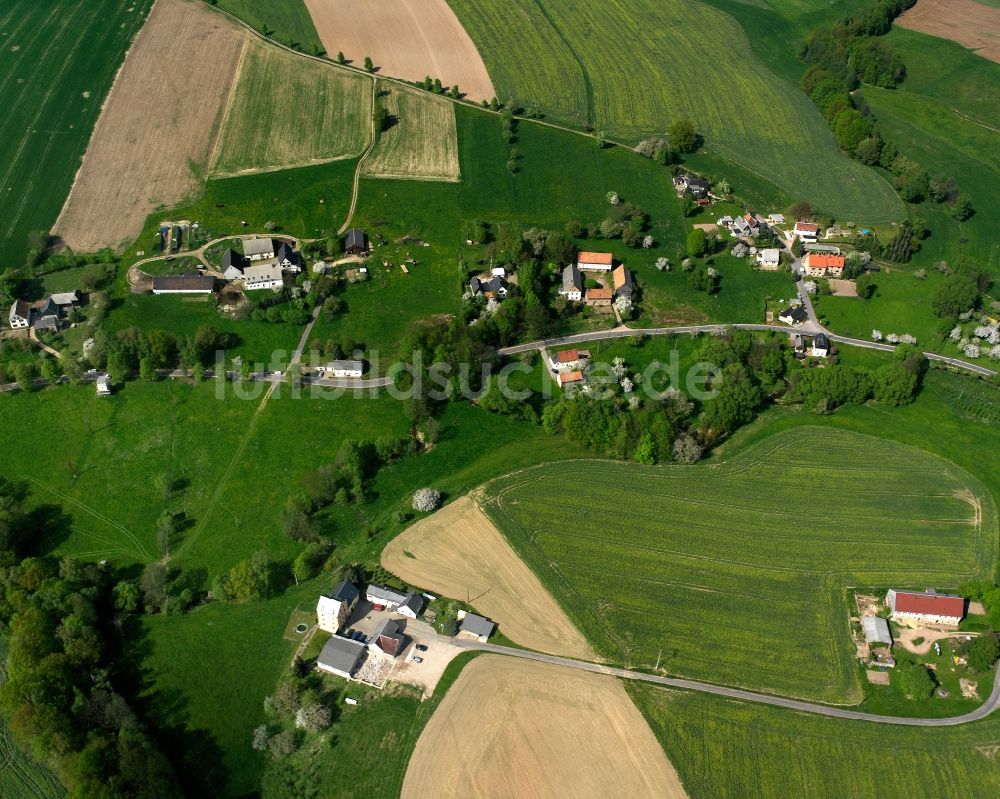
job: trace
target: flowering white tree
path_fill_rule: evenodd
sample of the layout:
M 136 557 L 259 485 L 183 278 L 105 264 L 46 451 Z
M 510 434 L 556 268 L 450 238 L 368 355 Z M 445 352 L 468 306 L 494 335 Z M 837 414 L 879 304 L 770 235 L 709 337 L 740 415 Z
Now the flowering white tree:
M 638 409 L 641 403 L 641 400 L 639 396 L 633 394 L 633 395 L 628 398 L 628 405 L 631 410 L 635 410 Z
M 303 706 L 297 712 L 295 718 L 295 724 L 297 728 L 303 729 L 309 732 L 318 732 L 327 728 L 330 724 L 332 719 L 330 709 L 324 705 L 314 704 L 315 705 Z
M 882 331 L 877 329 L 873 329 L 871 336 L 872 340 L 876 342 L 881 342 L 883 339 L 883 335 Z
M 974 311 L 970 309 L 970 310 L 964 312 L 959 315 L 959 320 L 964 322 L 968 321 L 972 318 Z
M 970 358 L 977 359 L 981 356 L 980 346 L 976 343 L 969 342 L 963 349 L 963 351 L 966 356 Z
M 624 377 L 620 382 L 621 387 L 623 391 L 627 394 L 631 394 L 634 390 L 634 386 L 632 381 L 629 377 Z
M 252 744 L 252 748 L 256 751 L 267 751 L 270 738 L 266 725 L 263 724 L 254 729 Z
M 610 205 L 615 206 L 620 205 L 620 198 L 617 192 L 613 191 L 609 191 L 607 194 L 607 200 Z
M 951 331 L 949 335 L 950 340 L 957 342 L 962 338 L 962 329 L 960 326 L 956 325 Z
M 899 343 L 899 336 L 894 333 L 890 333 L 886 338 L 887 343 L 895 345 Z
M 995 360 L 1000 361 L 1000 345 L 994 346 L 990 349 L 989 353 L 989 357 Z
M 685 258 L 682 262 L 682 268 L 685 272 L 693 270 L 694 265 L 694 261 L 690 258 Z
M 489 298 L 485 307 L 485 312 L 487 315 L 491 315 L 495 314 L 499 307 L 498 301 L 494 298 Z
M 657 270 L 662 271 L 670 271 L 671 265 L 668 257 L 658 257 L 655 263 Z
M 673 448 L 674 459 L 679 463 L 690 464 L 697 462 L 702 456 L 704 449 L 693 437 L 687 434 L 683 434 L 675 440 Z
M 715 268 L 711 266 L 707 268 L 706 272 L 709 278 L 714 279 L 718 276 L 718 272 Z
M 421 488 L 414 493 L 412 501 L 412 508 L 420 512 L 427 512 L 435 510 L 441 502 L 441 493 L 435 489 L 429 488 Z
M 910 334 L 901 334 L 899 337 L 899 342 L 903 344 L 910 344 L 912 345 L 917 343 L 917 339 Z
M 808 295 L 814 295 L 817 291 L 817 283 L 814 281 L 807 281 L 802 285 Z
M 620 295 L 615 301 L 614 306 L 623 319 L 631 318 L 633 311 L 633 304 L 631 298 L 625 295 Z
M 739 241 L 732 249 L 731 254 L 735 257 L 740 258 L 744 258 L 749 252 L 749 248 L 743 243 Z
M 647 234 L 647 235 L 643 237 L 642 244 L 642 248 L 649 249 L 653 247 L 655 242 L 652 235 Z
M 612 372 L 615 376 L 619 380 L 627 374 L 628 368 L 625 359 L 620 356 L 616 356 L 612 362 Z
M 716 190 L 719 194 L 724 195 L 728 195 L 731 191 L 731 187 L 728 181 L 723 178 L 718 181 L 715 185 Z

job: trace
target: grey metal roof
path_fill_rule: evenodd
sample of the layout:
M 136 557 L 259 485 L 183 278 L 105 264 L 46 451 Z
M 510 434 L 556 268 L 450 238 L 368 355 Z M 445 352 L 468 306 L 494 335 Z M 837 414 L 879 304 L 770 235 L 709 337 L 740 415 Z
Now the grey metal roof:
M 364 248 L 365 242 L 365 233 L 362 229 L 352 228 L 347 232 L 345 242 L 345 247 L 350 248 L 355 246 Z
M 359 598 L 359 592 L 356 586 L 347 580 L 343 580 L 334 586 L 333 590 L 329 596 L 333 599 L 338 601 L 350 603 Z
M 404 602 L 400 603 L 400 607 L 406 607 L 416 614 L 419 613 L 423 606 L 424 600 L 420 594 L 416 592 L 411 592 L 405 598 Z
M 815 334 L 813 341 L 813 348 L 829 349 L 830 345 L 830 341 L 826 334 L 822 333 Z
M 334 635 L 326 642 L 317 660 L 318 665 L 333 669 L 350 674 L 353 670 L 365 649 L 365 645 L 359 642 Z
M 231 267 L 235 267 L 242 270 L 245 264 L 244 257 L 230 248 L 225 251 L 222 258 L 222 270 L 225 271 Z
M 563 291 L 567 292 L 574 291 L 582 291 L 583 283 L 579 270 L 576 264 L 572 264 L 565 267 L 562 273 Z
M 869 616 L 862 617 L 862 625 L 867 643 L 880 643 L 892 645 L 892 638 L 888 624 L 885 619 L 879 617 Z
M 379 604 L 385 603 L 389 603 L 397 605 L 406 600 L 406 595 L 400 592 L 390 588 L 373 584 L 370 584 L 366 589 L 366 596 L 372 597 L 379 601 Z
M 488 637 L 494 631 L 495 623 L 486 618 L 473 613 L 467 613 L 459 628 L 463 632 L 468 632 L 475 635 Z
M 269 256 L 274 253 L 274 244 L 272 238 L 254 238 L 243 240 L 243 247 L 244 253 L 247 257 L 254 256 Z
M 56 305 L 61 306 L 73 305 L 79 302 L 79 297 L 76 291 L 71 292 L 57 293 L 52 294 L 50 298 Z
M 349 371 L 363 371 L 364 365 L 363 361 L 357 360 L 334 360 L 326 365 L 326 369 Z
M 283 274 L 281 266 L 276 262 L 260 262 L 246 267 L 243 271 L 244 280 L 248 285 L 262 282 L 279 281 L 283 280 Z
M 788 317 L 798 321 L 804 320 L 807 316 L 805 309 L 801 306 L 791 306 L 781 313 L 781 317 Z

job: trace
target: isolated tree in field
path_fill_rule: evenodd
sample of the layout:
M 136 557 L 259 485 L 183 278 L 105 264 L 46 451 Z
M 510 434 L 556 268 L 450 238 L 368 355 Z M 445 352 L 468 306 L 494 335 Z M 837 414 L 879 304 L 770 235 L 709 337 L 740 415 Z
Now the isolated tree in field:
M 956 274 L 951 276 L 939 286 L 932 298 L 932 308 L 938 316 L 946 318 L 957 318 L 963 313 L 973 308 L 978 300 L 980 292 L 977 283 L 971 276 L 964 274 Z
M 157 520 L 157 547 L 163 557 L 168 556 L 173 542 L 176 531 L 176 522 L 173 513 L 165 508 L 160 514 Z
M 608 139 L 606 131 L 601 130 L 595 134 L 597 142 L 599 149 L 604 149 L 608 144 Z
M 378 105 L 375 111 L 375 129 L 379 132 L 384 132 L 390 126 L 391 116 L 388 111 L 384 106 Z
M 655 245 L 655 241 L 652 235 L 645 235 L 642 240 L 642 247 L 645 249 L 650 249 Z
M 693 436 L 687 434 L 683 434 L 676 439 L 673 446 L 673 455 L 676 462 L 684 464 L 691 464 L 697 462 L 702 456 L 704 449 Z
M 435 510 L 441 502 L 441 495 L 439 491 L 431 488 L 421 488 L 413 494 L 412 507 L 419 512 L 429 512 Z
M 373 72 L 374 68 L 374 64 L 372 60 L 369 56 L 365 56 L 364 61 L 364 69 L 369 73 Z
M 687 240 L 687 251 L 689 256 L 694 257 L 700 257 L 706 254 L 708 243 L 707 236 L 704 230 L 695 227 L 688 235 Z
M 337 56 L 337 62 L 342 65 L 346 63 L 346 59 L 343 51 L 338 51 Z
M 875 288 L 872 277 L 869 273 L 863 273 L 856 278 L 855 285 L 858 296 L 863 299 L 867 299 L 871 298 L 874 292 Z
M 965 194 L 959 194 L 955 200 L 950 213 L 952 217 L 958 221 L 965 221 L 973 216 L 974 210 L 970 200 Z
M 667 133 L 669 144 L 671 149 L 677 152 L 684 153 L 693 153 L 697 147 L 697 136 L 694 125 L 689 119 L 677 119 L 668 128 Z
M 658 271 L 670 271 L 671 266 L 670 261 L 668 257 L 662 256 L 656 259 L 655 265 Z
M 1000 656 L 1000 641 L 993 635 L 984 635 L 974 639 L 970 644 L 968 652 L 968 662 L 970 667 L 977 672 L 983 672 L 989 670 L 997 661 Z

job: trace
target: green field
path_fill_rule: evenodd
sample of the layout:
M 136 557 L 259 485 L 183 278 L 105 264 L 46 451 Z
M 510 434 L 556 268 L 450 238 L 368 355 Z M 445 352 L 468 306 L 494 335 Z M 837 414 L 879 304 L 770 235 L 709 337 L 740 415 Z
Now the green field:
M 983 485 L 948 462 L 912 448 L 844 432 L 805 428 L 773 436 L 721 463 L 691 467 L 650 467 L 594 462 L 547 465 L 490 483 L 487 511 L 605 657 L 650 669 L 658 658 L 670 673 L 833 702 L 856 702 L 861 695 L 847 629 L 847 586 L 933 585 L 952 586 L 966 578 L 992 575 L 997 551 L 995 505 Z M 982 506 L 982 524 L 973 525 L 972 495 Z M 578 513 L 552 497 L 577 497 Z M 969 502 L 956 495 L 971 490 Z
M 10 729 L 5 718 L 0 717 L 0 795 L 6 799 L 60 799 L 67 794 L 52 772 L 36 761 L 13 741 Z M 0 661 L 6 662 L 7 640 L 0 640 Z
M 826 718 L 780 709 L 682 692 L 672 692 L 636 683 L 626 683 L 626 688 L 648 720 L 680 776 L 690 799 L 773 799 L 808 796 L 814 799 L 872 796 L 930 799 L 995 796 L 1000 790 L 1000 769 L 997 761 L 1000 721 L 995 715 L 983 722 L 942 729 L 897 727 Z
M 214 173 L 224 175 L 249 171 L 281 169 L 305 164 L 359 156 L 368 145 L 370 137 L 371 83 L 362 76 L 293 55 L 281 49 L 254 39 L 248 45 L 230 102 L 212 167 Z
M 240 18 L 257 30 L 280 42 L 312 54 L 318 53 L 323 49 L 314 25 L 303 0 L 217 0 L 216 6 Z
M 0 119 L 0 267 L 23 265 L 29 232 L 51 228 L 66 197 L 106 95 L 129 44 L 142 25 L 152 0 L 123 3 L 119 0 L 63 0 L 40 3 L 35 0 L 7 0 L 0 9 L 0 104 L 6 110 Z
M 757 59 L 743 30 L 731 16 L 699 3 L 612 0 L 611 5 L 553 0 L 521 4 L 513 14 L 508 3 L 473 4 L 470 0 L 454 0 L 451 4 L 480 48 L 500 96 L 528 105 L 538 104 L 555 121 L 603 129 L 630 142 L 664 130 L 672 119 L 690 117 L 705 139 L 705 152 L 736 163 L 798 198 L 806 198 L 843 220 L 882 221 L 900 217 L 904 209 L 889 184 L 875 173 L 837 151 L 828 127 L 809 99 Z M 538 49 L 538 37 L 556 46 Z M 627 58 L 620 44 L 627 42 Z M 553 82 L 551 74 L 564 76 Z M 554 85 L 557 93 L 549 104 Z

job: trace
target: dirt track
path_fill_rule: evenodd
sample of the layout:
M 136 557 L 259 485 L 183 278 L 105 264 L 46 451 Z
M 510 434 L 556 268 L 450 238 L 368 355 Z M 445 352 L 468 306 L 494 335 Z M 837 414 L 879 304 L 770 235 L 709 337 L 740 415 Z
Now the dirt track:
M 204 170 L 212 149 L 221 117 L 248 36 L 240 29 L 193 0 L 158 0 L 133 46 L 104 107 L 71 192 L 53 230 L 77 251 L 93 251 L 104 247 L 123 248 L 141 233 L 143 221 L 156 207 L 177 205 L 197 190 L 200 183 L 191 168 L 191 162 Z
M 474 100 L 490 99 L 496 93 L 478 50 L 445 0 L 304 0 L 323 44 L 331 58 L 341 51 L 358 66 L 362 66 L 365 57 L 370 56 L 382 74 L 417 81 L 428 75 L 439 78 L 446 87 L 457 82 L 461 91 Z
M 1000 10 L 971 0 L 920 0 L 915 6 L 902 14 L 895 22 L 902 27 L 951 40 L 975 51 L 978 55 L 1000 64 Z
M 641 714 L 618 681 L 595 674 L 577 673 L 561 667 L 484 654 L 466 666 L 421 734 L 404 778 L 401 799 L 514 797 L 544 799 L 551 797 L 656 797 L 660 799 L 680 799 L 686 795 L 675 771 Z
M 585 659 L 596 659 L 593 650 L 534 574 L 521 560 L 503 537 L 469 497 L 463 497 L 409 528 L 386 547 L 381 556 L 382 565 L 413 585 L 465 600 L 467 596 L 476 609 L 498 622 L 504 635 L 521 645 L 541 651 Z

